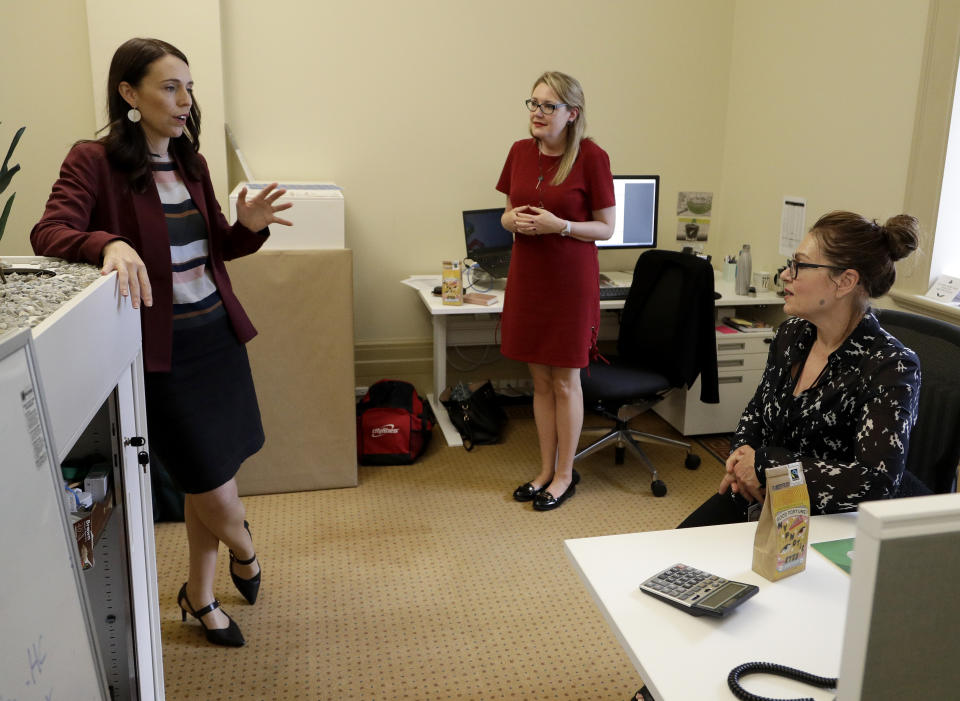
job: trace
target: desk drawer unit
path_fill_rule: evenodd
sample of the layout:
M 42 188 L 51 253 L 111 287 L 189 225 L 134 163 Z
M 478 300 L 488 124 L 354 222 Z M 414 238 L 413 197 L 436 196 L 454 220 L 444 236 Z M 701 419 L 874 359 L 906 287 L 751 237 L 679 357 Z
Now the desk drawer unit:
M 772 332 L 748 334 L 717 334 L 719 392 L 720 404 L 707 404 L 700 401 L 700 378 L 689 390 L 678 389 L 654 407 L 654 411 L 684 435 L 696 435 L 733 432 L 743 410 L 758 386 L 766 361 Z

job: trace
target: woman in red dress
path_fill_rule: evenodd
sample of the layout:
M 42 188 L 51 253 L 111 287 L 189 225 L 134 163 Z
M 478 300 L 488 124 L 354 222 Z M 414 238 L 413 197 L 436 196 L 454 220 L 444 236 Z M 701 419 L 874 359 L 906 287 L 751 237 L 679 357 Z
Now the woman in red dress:
M 513 491 L 516 501 L 533 501 L 535 510 L 555 509 L 574 493 L 579 477 L 573 469 L 573 459 L 582 426 L 583 410 L 580 372 L 595 351 L 599 321 L 599 270 L 595 241 L 609 239 L 615 223 L 615 199 L 608 154 L 585 136 L 584 96 L 579 82 L 560 72 L 546 72 L 535 81 L 531 98 L 525 102 L 530 112 L 530 139 L 519 140 L 512 145 L 496 188 L 508 196 L 501 224 L 515 234 L 502 321 L 502 351 L 505 356 L 528 363 L 534 384 L 534 412 L 542 461 L 538 475 Z

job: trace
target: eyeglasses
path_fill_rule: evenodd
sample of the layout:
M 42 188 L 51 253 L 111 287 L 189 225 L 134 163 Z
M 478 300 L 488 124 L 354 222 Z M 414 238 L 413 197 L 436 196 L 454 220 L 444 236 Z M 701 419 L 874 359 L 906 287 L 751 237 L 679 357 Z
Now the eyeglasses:
M 824 268 L 836 270 L 846 270 L 847 268 L 840 266 L 800 262 L 791 258 L 787 258 L 787 270 L 789 270 L 791 278 L 796 279 L 800 269 L 809 268 L 813 269 L 818 268 Z
M 539 108 L 544 115 L 550 115 L 559 107 L 569 107 L 569 105 L 565 103 L 539 103 L 536 99 L 526 99 L 524 103 L 530 112 L 536 112 Z

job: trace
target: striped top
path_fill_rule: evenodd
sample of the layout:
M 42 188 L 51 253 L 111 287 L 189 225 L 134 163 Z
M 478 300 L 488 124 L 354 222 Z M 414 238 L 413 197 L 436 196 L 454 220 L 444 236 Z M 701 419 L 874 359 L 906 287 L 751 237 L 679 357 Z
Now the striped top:
M 208 234 L 205 221 L 196 207 L 173 162 L 159 160 L 154 156 L 152 166 L 153 174 L 166 220 L 171 250 L 173 305 L 173 332 L 202 326 L 225 316 L 225 311 L 210 269 L 208 249 Z

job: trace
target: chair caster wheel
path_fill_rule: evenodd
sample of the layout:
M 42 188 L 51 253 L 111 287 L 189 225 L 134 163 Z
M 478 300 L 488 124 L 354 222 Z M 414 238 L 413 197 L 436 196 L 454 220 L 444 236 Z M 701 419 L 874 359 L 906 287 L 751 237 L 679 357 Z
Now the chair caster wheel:
M 701 463 L 701 456 L 691 453 L 686 456 L 684 464 L 687 469 L 693 470 L 698 468 Z
M 652 482 L 651 487 L 653 494 L 657 497 L 661 497 L 665 496 L 667 492 L 667 488 L 664 482 L 660 480 L 656 480 Z

